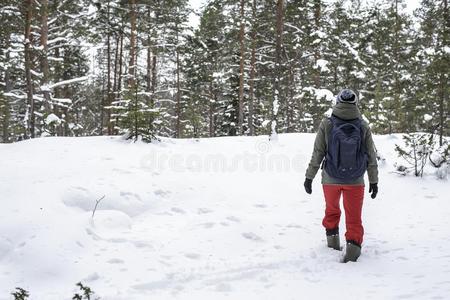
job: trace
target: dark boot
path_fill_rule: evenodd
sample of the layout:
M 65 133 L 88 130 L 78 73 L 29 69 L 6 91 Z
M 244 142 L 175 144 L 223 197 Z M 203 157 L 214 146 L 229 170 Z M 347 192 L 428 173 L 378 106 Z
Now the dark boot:
M 353 241 L 347 241 L 345 254 L 343 260 L 344 263 L 349 262 L 349 261 L 356 262 L 359 257 L 361 253 L 361 245 Z
M 341 250 L 340 247 L 340 239 L 338 234 L 334 235 L 327 235 L 327 246 L 336 250 Z
M 327 246 L 336 250 L 341 250 L 340 246 L 339 229 L 337 228 L 333 229 L 328 229 L 326 230 L 327 242 Z

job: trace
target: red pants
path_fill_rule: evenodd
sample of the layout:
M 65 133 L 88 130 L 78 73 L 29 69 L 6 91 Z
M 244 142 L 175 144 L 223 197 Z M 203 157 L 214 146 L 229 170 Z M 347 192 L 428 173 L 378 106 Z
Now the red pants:
M 345 212 L 346 226 L 346 232 L 345 237 L 347 241 L 350 240 L 362 245 L 364 230 L 362 224 L 361 216 L 364 194 L 364 185 L 323 185 L 323 187 L 326 204 L 325 216 L 322 223 L 326 229 L 331 230 L 338 228 L 341 214 L 339 201 L 342 193 L 343 197 L 343 203 Z

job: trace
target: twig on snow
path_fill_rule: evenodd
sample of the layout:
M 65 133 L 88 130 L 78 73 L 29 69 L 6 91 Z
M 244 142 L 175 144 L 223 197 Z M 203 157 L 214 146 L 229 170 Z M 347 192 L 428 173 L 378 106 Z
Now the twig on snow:
M 92 213 L 92 218 L 94 218 L 94 215 L 96 211 L 98 205 L 101 201 L 102 200 L 106 197 L 105 196 L 104 194 L 102 197 L 97 200 L 96 199 L 96 203 Z

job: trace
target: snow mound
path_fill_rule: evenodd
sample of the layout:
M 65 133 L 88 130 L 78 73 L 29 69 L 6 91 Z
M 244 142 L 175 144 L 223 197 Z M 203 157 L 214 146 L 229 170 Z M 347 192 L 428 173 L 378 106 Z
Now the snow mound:
M 118 191 L 110 190 L 104 197 L 97 206 L 96 211 L 109 210 L 114 210 L 119 211 L 131 217 L 138 215 L 146 211 L 150 208 L 150 199 L 145 199 L 137 193 L 125 191 Z M 95 192 L 95 189 L 89 189 L 81 187 L 71 187 L 62 195 L 62 200 L 65 205 L 78 208 L 84 211 L 93 211 L 97 200 L 101 199 L 103 196 L 101 191 Z

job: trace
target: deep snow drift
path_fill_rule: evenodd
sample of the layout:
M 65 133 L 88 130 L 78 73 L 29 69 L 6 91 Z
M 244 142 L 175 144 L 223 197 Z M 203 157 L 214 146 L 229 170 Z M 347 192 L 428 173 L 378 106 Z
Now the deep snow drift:
M 450 183 L 430 175 L 423 178 L 403 177 L 394 173 L 394 144 L 401 142 L 400 136 L 375 136 L 375 142 L 379 151 L 386 161 L 380 168 L 379 196 L 372 201 L 366 191 L 363 219 L 366 233 L 361 257 L 357 263 L 338 263 L 342 253 L 326 248 L 324 231 L 321 225 L 324 207 L 319 175 L 313 182 L 313 195 L 306 195 L 302 185 L 314 138 L 312 134 L 280 135 L 278 142 L 268 142 L 266 137 L 246 137 L 193 140 L 165 140 L 154 144 L 132 143 L 109 137 L 75 138 L 42 138 L 9 145 L 0 145 L 0 299 L 11 299 L 10 292 L 18 286 L 30 291 L 32 299 L 52 300 L 71 299 L 75 291 L 75 283 L 81 281 L 89 286 L 103 299 L 400 299 L 448 299 L 450 292 Z M 94 205 L 102 196 L 95 213 L 92 219 Z

